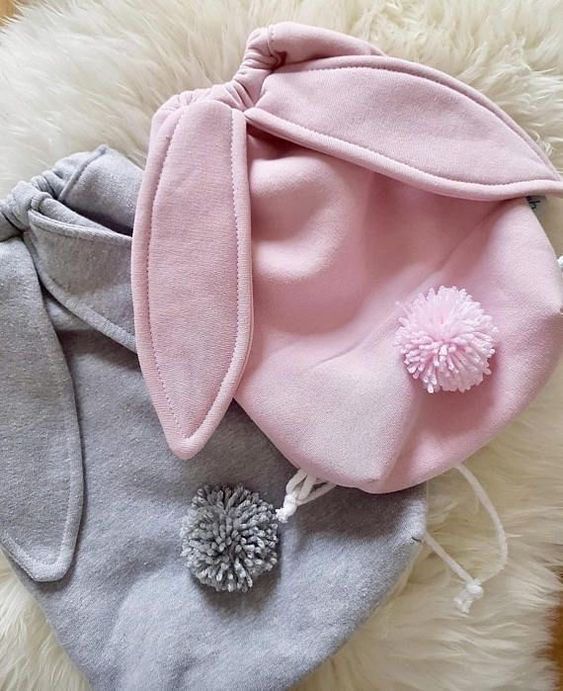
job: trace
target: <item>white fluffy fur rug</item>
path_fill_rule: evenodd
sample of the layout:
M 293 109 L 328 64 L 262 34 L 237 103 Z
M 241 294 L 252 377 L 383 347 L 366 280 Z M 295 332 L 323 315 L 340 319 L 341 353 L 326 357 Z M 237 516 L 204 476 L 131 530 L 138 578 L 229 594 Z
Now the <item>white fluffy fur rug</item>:
M 4 194 L 15 181 L 32 175 L 62 156 L 104 142 L 143 162 L 151 113 L 166 98 L 179 90 L 228 79 L 236 68 L 247 34 L 254 27 L 285 18 L 322 25 L 369 39 L 391 54 L 435 66 L 482 90 L 504 108 L 543 145 L 559 169 L 563 169 L 563 3 L 559 0 L 267 0 L 228 2 L 224 0 L 43 0 L 27 3 L 21 20 L 9 25 L 0 37 L 0 192 Z M 556 570 L 563 557 L 563 425 L 563 371 L 562 367 L 545 391 L 525 414 L 470 463 L 497 505 L 510 540 L 510 563 L 504 572 L 490 583 L 468 617 L 459 614 L 451 601 L 461 586 L 436 557 L 424 549 L 400 591 L 362 627 L 353 640 L 303 684 L 302 689 L 351 691 L 420 689 L 424 691 L 511 689 L 538 691 L 556 688 L 553 670 L 543 654 L 549 639 L 549 621 L 559 590 Z M 0 560 L 0 689 L 86 689 L 86 684 L 61 651 L 37 607 L 16 580 L 4 560 Z M 477 576 L 497 557 L 491 527 L 457 473 L 451 473 L 432 483 L 430 528 L 443 545 Z M 550 200 L 543 220 L 559 253 L 563 252 L 563 204 Z

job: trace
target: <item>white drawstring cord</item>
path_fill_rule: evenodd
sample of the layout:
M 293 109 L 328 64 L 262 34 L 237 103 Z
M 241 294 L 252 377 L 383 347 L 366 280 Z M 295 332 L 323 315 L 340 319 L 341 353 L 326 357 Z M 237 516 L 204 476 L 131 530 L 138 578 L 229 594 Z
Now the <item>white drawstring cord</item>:
M 447 552 L 430 534 L 426 533 L 424 539 L 427 544 L 460 579 L 465 583 L 465 589 L 454 599 L 461 612 L 468 613 L 474 601 L 484 596 L 482 584 L 499 574 L 506 565 L 508 557 L 508 546 L 505 532 L 498 514 L 486 492 L 473 473 L 464 466 L 458 466 L 457 469 L 471 486 L 477 498 L 492 520 L 495 530 L 499 548 L 499 557 L 496 568 L 484 579 L 475 579 L 454 559 Z M 281 523 L 286 523 L 290 517 L 294 514 L 299 506 L 313 501 L 327 493 L 335 487 L 334 483 L 322 482 L 305 471 L 300 469 L 289 481 L 286 486 L 286 492 L 282 507 L 276 510 L 276 516 Z
M 290 517 L 294 514 L 299 506 L 310 502 L 322 496 L 333 489 L 335 485 L 331 483 L 319 481 L 313 476 L 300 469 L 289 481 L 286 486 L 286 492 L 282 507 L 276 510 L 277 519 L 282 523 L 286 523 Z
M 557 261 L 558 261 L 558 264 L 561 270 L 563 271 L 563 255 L 559 257 Z
M 506 535 L 499 515 L 486 492 L 473 473 L 463 465 L 456 468 L 463 476 L 472 488 L 480 503 L 490 516 L 495 529 L 499 550 L 499 556 L 496 568 L 484 579 L 475 579 L 456 561 L 442 547 L 429 533 L 425 534 L 424 540 L 428 545 L 461 580 L 465 582 L 465 587 L 455 599 L 456 604 L 463 613 L 468 613 L 474 601 L 484 596 L 482 584 L 498 575 L 505 568 L 508 558 L 508 547 Z

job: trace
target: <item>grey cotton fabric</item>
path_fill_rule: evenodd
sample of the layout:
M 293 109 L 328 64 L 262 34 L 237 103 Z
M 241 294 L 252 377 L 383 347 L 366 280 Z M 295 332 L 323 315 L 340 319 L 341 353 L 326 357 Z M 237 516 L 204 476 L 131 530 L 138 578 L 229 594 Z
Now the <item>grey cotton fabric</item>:
M 136 358 L 130 282 L 131 227 L 142 170 L 119 154 L 103 146 L 94 152 L 71 156 L 28 183 L 19 183 L 0 205 L 0 362 L 3 386 L 0 432 L 0 542 L 23 582 L 40 603 L 61 643 L 97 690 L 276 690 L 290 687 L 335 651 L 388 594 L 413 558 L 425 529 L 426 495 L 424 487 L 376 497 L 341 487 L 301 508 L 279 532 L 279 563 L 246 593 L 219 593 L 193 579 L 181 554 L 181 524 L 194 494 L 204 484 L 244 485 L 278 507 L 294 470 L 234 402 L 208 445 L 194 461 L 182 462 L 170 453 L 146 391 Z

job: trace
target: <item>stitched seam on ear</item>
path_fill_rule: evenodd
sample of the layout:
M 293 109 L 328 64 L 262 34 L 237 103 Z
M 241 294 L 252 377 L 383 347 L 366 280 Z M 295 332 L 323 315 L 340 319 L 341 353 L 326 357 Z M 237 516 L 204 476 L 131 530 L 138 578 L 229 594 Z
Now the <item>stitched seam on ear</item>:
M 81 320 L 86 321 L 77 308 L 83 308 L 85 313 L 91 315 L 92 322 L 101 322 L 106 324 L 117 332 L 120 337 L 120 343 L 130 349 L 134 343 L 134 334 L 128 331 L 110 319 L 101 311 L 95 308 L 84 300 L 72 295 L 72 291 L 70 287 L 63 283 L 55 280 L 45 268 L 34 245 L 26 241 L 25 236 L 29 231 L 25 231 L 24 240 L 28 249 L 32 255 L 40 277 L 47 290 L 52 293 L 54 297 L 71 311 L 75 311 Z M 98 328 L 104 324 L 95 324 Z
M 107 153 L 108 148 L 103 145 L 99 147 L 78 166 L 73 172 L 67 181 L 58 197 L 50 197 L 54 199 L 57 199 L 61 202 L 63 202 L 68 193 L 72 190 L 86 169 L 92 163 L 103 155 Z
M 95 326 L 102 327 L 105 323 L 107 331 L 115 330 L 117 336 L 119 336 L 120 344 L 129 349 L 132 349 L 135 353 L 134 344 L 134 334 L 128 331 L 110 319 L 103 313 L 82 300 L 72 295 L 70 288 L 58 283 L 49 277 L 54 286 L 62 292 L 65 291 L 68 295 L 67 305 L 71 312 L 74 310 L 79 318 L 86 322 L 86 319 L 79 314 L 80 308 L 83 308 L 86 315 L 90 317 Z M 100 326 L 94 323 L 100 320 Z
M 563 181 L 556 178 L 551 178 L 537 177 L 514 180 L 508 182 L 496 183 L 483 183 L 464 180 L 429 172 L 421 168 L 417 168 L 405 162 L 395 159 L 367 146 L 360 144 L 323 132 L 305 126 L 282 117 L 262 108 L 255 106 L 257 110 L 261 110 L 267 115 L 283 123 L 287 123 L 308 133 L 312 133 L 332 141 L 341 142 L 349 146 L 369 152 L 378 156 L 386 161 L 399 164 L 405 168 L 422 174 L 436 181 L 445 180 L 466 185 L 477 186 L 482 188 L 499 187 L 508 187 L 518 183 L 545 182 L 557 183 L 563 185 Z M 257 120 L 258 127 L 263 127 L 262 123 Z M 339 159 L 339 156 L 333 153 L 332 156 Z
M 64 422 L 66 449 L 67 453 L 68 485 L 66 514 L 61 541 L 56 557 L 53 561 L 46 561 L 37 559 L 11 537 L 7 531 L 3 531 L 4 536 L 3 540 L 13 553 L 15 558 L 18 559 L 18 555 L 22 555 L 34 565 L 41 567 L 52 567 L 60 562 L 63 553 L 67 547 L 71 524 L 71 499 L 72 491 L 75 487 L 72 470 L 72 454 L 68 421 L 67 416 L 63 416 Z M 48 342 L 44 333 L 34 322 L 33 326 L 43 347 L 51 377 L 57 389 L 60 398 L 67 398 L 64 384 L 59 378 L 51 356 Z M 29 287 L 23 287 L 28 298 L 41 300 L 41 295 L 37 296 Z M 55 333 L 54 337 L 61 350 L 61 358 L 66 359 Z M 74 398 L 74 393 L 71 389 L 73 406 L 76 411 L 76 404 Z M 28 573 L 28 569 L 23 565 L 19 565 Z M 51 323 L 46 313 L 45 318 Z M 29 575 L 34 578 L 31 572 Z
M 231 134 L 230 157 L 232 202 L 233 212 L 233 219 L 235 224 L 236 234 L 236 310 L 237 318 L 236 333 L 230 359 L 226 371 L 220 384 L 216 395 L 204 418 L 191 435 L 184 435 L 185 439 L 192 438 L 203 427 L 213 412 L 214 406 L 222 393 L 226 380 L 231 374 L 236 355 L 240 345 L 241 324 L 240 313 L 240 222 L 236 207 L 236 195 L 234 165 L 234 124 L 235 111 L 231 109 Z
M 421 75 L 414 72 L 396 68 L 365 65 L 360 66 L 349 66 L 306 68 L 293 72 L 287 72 L 287 74 L 297 74 L 306 72 L 348 70 L 373 70 L 410 75 L 418 79 L 428 81 L 447 90 L 451 90 L 467 99 L 492 115 L 521 140 L 543 166 L 548 167 L 553 165 L 547 156 L 543 158 L 536 149 L 533 142 L 529 141 L 515 128 L 493 109 L 459 89 L 426 75 Z M 354 143 L 342 138 L 324 135 L 373 152 L 389 160 L 396 161 L 415 170 L 421 170 L 410 165 L 384 155 L 366 146 Z M 263 83 L 261 92 L 254 107 L 258 107 L 259 102 L 267 93 L 267 77 Z M 455 182 L 466 182 L 468 181 L 444 176 L 439 177 Z M 467 183 L 471 184 L 505 185 L 510 183 Z M 533 178 L 539 180 L 558 181 L 558 177 L 550 178 Z M 298 126 L 320 134 L 325 134 L 295 123 Z M 513 182 L 527 182 L 530 179 L 516 180 Z M 293 122 L 276 115 L 282 121 Z M 275 70 L 272 74 L 276 74 Z M 469 89 L 470 87 L 464 84 Z
M 213 409 L 223 390 L 226 380 L 231 374 L 236 355 L 240 347 L 241 334 L 240 293 L 241 288 L 240 271 L 240 249 L 241 245 L 240 236 L 240 221 L 236 206 L 236 185 L 234 167 L 234 148 L 235 110 L 231 110 L 231 134 L 230 157 L 233 218 L 235 224 L 236 236 L 236 309 L 237 319 L 236 332 L 230 360 L 213 402 L 204 418 L 193 433 L 186 438 L 193 437 L 201 428 L 205 424 L 212 413 Z
M 146 281 L 145 296 L 150 347 L 158 379 L 165 397 L 170 412 L 178 430 L 183 437 L 185 436 L 164 382 L 159 362 L 156 353 L 154 345 L 154 337 L 152 329 L 150 298 L 150 267 L 152 230 L 155 218 L 155 205 L 171 146 L 179 126 L 188 113 L 187 109 L 179 117 L 168 140 L 166 152 L 159 174 L 151 207 L 151 216 L 146 247 L 146 253 L 145 274 Z
M 240 298 L 241 283 L 240 276 L 240 254 L 241 250 L 240 225 L 240 221 L 236 206 L 236 187 L 234 167 L 234 142 L 235 120 L 235 113 L 233 109 L 231 112 L 231 137 L 230 156 L 231 178 L 233 216 L 235 224 L 236 234 L 236 269 L 237 277 L 236 302 L 237 324 L 235 339 L 230 361 L 225 375 L 219 388 L 220 394 L 227 377 L 230 373 L 233 365 L 236 353 L 240 346 L 241 318 L 240 309 L 241 311 Z
M 41 229 L 47 232 L 76 240 L 93 243 L 102 243 L 123 248 L 124 247 L 130 248 L 132 243 L 131 237 L 103 229 L 101 226 L 95 230 L 88 226 L 82 226 L 77 224 L 67 223 L 50 218 L 46 220 L 43 214 L 34 210 L 30 210 L 28 214 Z
M 410 71 L 387 67 L 365 66 L 343 66 L 339 67 L 330 67 L 306 68 L 302 71 L 321 71 L 351 69 L 375 69 L 395 73 L 408 74 L 422 80 L 429 81 L 444 89 L 454 91 L 472 102 L 492 115 L 497 119 L 508 129 L 516 135 L 531 150 L 538 161 L 545 165 L 551 163 L 548 158 L 544 160 L 523 134 L 520 132 L 518 127 L 513 127 L 510 121 L 505 120 L 504 113 L 501 108 L 501 114 L 497 113 L 495 107 L 491 108 L 486 104 L 477 99 L 470 94 L 466 93 L 455 84 L 448 84 L 438 80 L 428 75 L 422 75 L 418 74 L 414 71 Z M 461 84 L 469 89 L 473 88 L 461 82 Z
M 235 190 L 235 180 L 233 160 L 234 156 L 234 112 L 231 110 L 231 145 L 230 149 L 231 167 L 231 184 L 233 199 L 233 211 L 236 230 L 236 251 L 237 285 L 236 295 L 237 307 L 237 327 L 235 339 L 229 363 L 216 395 L 204 418 L 191 434 L 186 433 L 183 429 L 167 390 L 154 346 L 154 340 L 150 315 L 149 288 L 149 273 L 150 243 L 154 218 L 155 203 L 162 177 L 172 142 L 178 127 L 183 118 L 188 114 L 188 110 L 180 116 L 173 130 L 169 140 L 167 149 L 157 183 L 151 211 L 151 227 L 147 244 L 146 281 L 146 295 L 150 345 L 159 381 L 169 408 L 179 432 L 183 439 L 187 440 L 193 438 L 205 424 L 213 412 L 214 407 L 231 372 L 235 357 L 240 344 L 240 223 L 236 209 Z

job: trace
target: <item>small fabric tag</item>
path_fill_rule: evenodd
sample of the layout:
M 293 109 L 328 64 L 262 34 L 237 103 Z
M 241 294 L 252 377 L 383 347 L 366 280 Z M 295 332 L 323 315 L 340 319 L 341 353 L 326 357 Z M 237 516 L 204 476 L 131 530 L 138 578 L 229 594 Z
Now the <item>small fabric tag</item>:
M 546 198 L 545 196 L 535 195 L 527 196 L 527 201 L 531 209 L 538 215 L 540 214 L 543 209 Z

